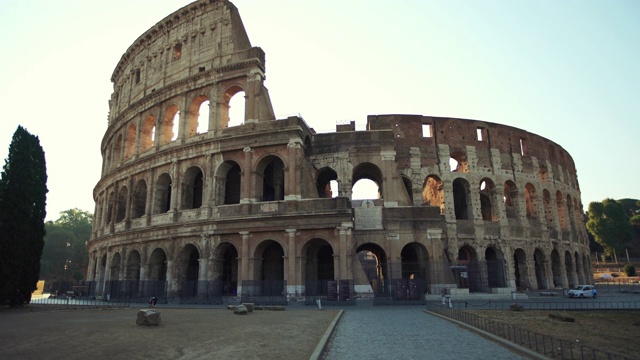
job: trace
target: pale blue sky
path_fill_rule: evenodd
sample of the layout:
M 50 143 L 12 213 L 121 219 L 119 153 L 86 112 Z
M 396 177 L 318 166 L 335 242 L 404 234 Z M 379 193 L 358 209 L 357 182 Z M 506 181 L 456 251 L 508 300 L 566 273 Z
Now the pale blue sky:
M 561 145 L 573 156 L 578 172 L 583 204 L 608 198 L 640 198 L 638 157 L 640 126 L 640 2 L 633 0 L 440 1 L 418 0 L 391 1 L 353 0 L 349 1 L 239 0 L 235 1 L 253 45 L 263 47 L 267 58 L 267 85 L 277 117 L 299 114 L 318 131 L 332 131 L 338 121 L 355 120 L 361 130 L 370 114 L 402 113 L 467 118 L 510 125 L 541 135 Z M 11 137 L 19 123 L 38 136 L 46 154 L 49 178 L 48 219 L 57 219 L 60 211 L 76 207 L 94 212 L 92 190 L 99 178 L 101 165 L 100 143 L 107 124 L 108 102 L 112 89 L 110 77 L 119 59 L 134 40 L 151 26 L 190 1 L 166 0 L 117 0 L 94 2 L 75 0 L 0 0 L 0 30 L 3 51 L 0 57 L 0 105 L 4 111 L 0 127 L 0 159 L 3 165 Z

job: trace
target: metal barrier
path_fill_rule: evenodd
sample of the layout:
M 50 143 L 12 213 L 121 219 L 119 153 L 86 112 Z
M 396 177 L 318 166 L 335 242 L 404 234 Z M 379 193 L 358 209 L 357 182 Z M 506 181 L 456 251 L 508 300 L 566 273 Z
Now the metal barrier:
M 241 301 L 243 303 L 252 303 L 260 305 L 288 305 L 286 290 L 287 284 L 286 280 L 242 280 Z
M 523 329 L 513 325 L 504 323 L 470 313 L 460 309 L 455 306 L 450 307 L 449 302 L 444 304 L 433 302 L 428 302 L 425 310 L 427 310 L 474 327 L 481 330 L 532 350 L 543 355 L 553 359 L 590 360 L 598 360 L 602 359 L 613 360 L 633 360 L 632 358 L 568 341 L 562 340 L 546 335 Z M 526 303 L 518 303 L 524 307 Z M 636 310 L 639 303 L 635 302 Z M 565 305 L 568 303 L 555 303 Z M 553 309 L 558 309 L 561 307 L 557 307 Z
M 497 310 L 509 310 L 511 305 L 515 304 L 519 305 L 528 310 L 613 310 L 640 309 L 640 301 L 569 301 L 563 302 L 541 301 L 533 301 L 529 300 L 525 301 L 473 301 L 467 300 L 465 301 L 453 301 L 447 302 L 450 308 L 456 309 Z
M 356 299 L 353 280 L 318 280 L 314 281 L 307 281 L 305 284 L 305 291 L 304 304 L 316 306 L 319 299 L 322 305 L 331 306 L 352 306 L 356 305 Z

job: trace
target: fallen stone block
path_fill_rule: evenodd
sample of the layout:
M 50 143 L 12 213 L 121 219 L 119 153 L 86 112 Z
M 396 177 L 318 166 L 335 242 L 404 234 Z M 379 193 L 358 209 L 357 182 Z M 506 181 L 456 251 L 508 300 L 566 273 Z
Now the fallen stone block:
M 244 305 L 246 307 L 248 312 L 253 312 L 255 305 L 254 307 L 254 303 L 243 303 L 240 305 Z
M 515 303 L 510 305 L 510 310 L 513 311 L 524 311 L 524 307 L 520 304 L 517 304 Z
M 143 325 L 147 326 L 154 325 L 159 325 L 161 321 L 161 313 L 157 310 L 143 309 L 138 312 L 137 315 L 136 325 Z
M 237 306 L 235 305 L 227 305 L 227 309 L 230 310 L 235 310 Z
M 248 313 L 247 307 L 243 305 L 238 305 L 234 310 L 234 314 L 241 315 L 247 315 Z

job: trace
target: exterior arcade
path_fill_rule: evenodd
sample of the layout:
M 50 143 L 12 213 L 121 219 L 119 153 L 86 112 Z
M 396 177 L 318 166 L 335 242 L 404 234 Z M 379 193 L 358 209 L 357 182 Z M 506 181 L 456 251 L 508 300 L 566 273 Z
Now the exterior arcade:
M 223 0 L 198 0 L 168 16 L 139 37 L 122 56 L 111 78 L 114 85 L 107 128 L 101 146 L 103 161 L 101 178 L 93 190 L 96 204 L 93 232 L 88 247 L 90 260 L 87 280 L 95 283 L 95 295 L 113 295 L 115 283 L 148 296 L 150 283 L 170 300 L 205 299 L 220 293 L 243 295 L 278 294 L 286 299 L 341 294 L 342 301 L 369 293 L 401 300 L 428 294 L 510 294 L 518 289 L 554 289 L 592 282 L 588 246 L 575 165 L 570 155 L 556 143 L 518 128 L 481 121 L 413 115 L 369 115 L 366 131 L 356 131 L 354 123 L 337 125 L 334 133 L 316 133 L 300 116 L 276 120 L 265 84 L 265 55 L 261 48 L 252 47 L 235 5 Z M 352 200 L 353 185 L 369 179 L 378 187 L 378 197 L 368 200 Z M 235 124 L 229 116 L 229 100 L 244 93 L 244 119 Z

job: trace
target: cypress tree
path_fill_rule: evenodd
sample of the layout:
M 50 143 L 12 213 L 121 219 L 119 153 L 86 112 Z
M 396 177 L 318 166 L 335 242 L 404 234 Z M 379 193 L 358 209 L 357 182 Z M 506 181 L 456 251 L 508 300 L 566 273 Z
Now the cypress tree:
M 9 299 L 11 306 L 21 305 L 30 301 L 32 292 L 36 289 L 40 268 L 40 260 L 44 244 L 46 207 L 47 180 L 45 158 L 44 152 L 37 136 L 31 134 L 20 125 L 13 136 L 9 149 L 9 153 L 0 176 L 0 294 Z

